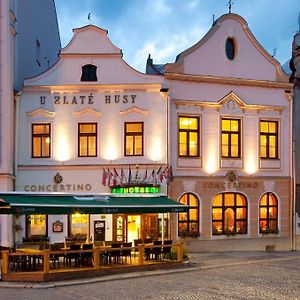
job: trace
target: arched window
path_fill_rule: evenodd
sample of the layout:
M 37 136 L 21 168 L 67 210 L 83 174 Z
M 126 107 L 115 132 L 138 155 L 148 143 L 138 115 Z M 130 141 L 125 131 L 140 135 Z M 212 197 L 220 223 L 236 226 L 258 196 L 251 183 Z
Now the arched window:
M 82 72 L 81 81 L 97 81 L 97 68 L 96 66 L 91 64 L 87 64 L 87 65 L 82 66 Z
M 197 197 L 193 194 L 189 193 L 185 193 L 180 199 L 180 203 L 186 204 L 189 208 L 187 213 L 178 213 L 178 235 L 183 237 L 187 236 L 196 237 L 199 235 L 199 201 Z
M 229 60 L 233 60 L 235 58 L 235 54 L 236 50 L 235 47 L 235 43 L 233 39 L 232 38 L 228 38 L 226 41 L 225 47 L 226 55 Z
M 260 233 L 278 233 L 278 202 L 276 197 L 273 193 L 269 192 L 263 195 L 260 200 L 259 207 L 259 219 Z
M 245 196 L 241 194 L 237 193 L 220 193 L 214 198 L 212 206 L 212 229 L 213 235 L 220 235 L 227 234 L 225 235 L 243 234 L 247 234 L 247 200 Z

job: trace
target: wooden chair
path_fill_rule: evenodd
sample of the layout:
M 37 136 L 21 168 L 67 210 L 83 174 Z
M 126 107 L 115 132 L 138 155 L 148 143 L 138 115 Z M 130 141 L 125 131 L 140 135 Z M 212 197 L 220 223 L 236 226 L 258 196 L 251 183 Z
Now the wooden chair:
M 171 250 L 172 240 L 165 240 L 163 244 L 162 254 L 162 258 L 164 259 L 168 258 L 169 260 L 171 257 Z
M 81 264 L 87 266 L 89 266 L 93 265 L 93 252 L 82 252 L 81 255 Z M 93 248 L 93 244 L 83 244 L 82 246 L 82 250 L 92 250 Z
M 50 262 L 52 262 L 53 266 L 54 269 L 56 266 L 56 262 L 59 269 L 60 268 L 59 257 L 61 256 L 58 254 L 51 254 L 50 252 Z M 60 251 L 60 249 L 59 245 L 55 244 L 51 244 L 50 247 L 50 251 Z
M 138 247 L 139 244 L 142 244 L 142 239 L 134 239 L 134 246 L 135 248 L 134 253 L 134 257 L 136 257 L 138 252 L 138 249 L 135 247 Z
M 72 251 L 75 251 L 80 250 L 81 246 L 80 244 L 71 244 L 70 247 L 70 253 L 67 253 L 66 256 L 68 265 L 71 266 L 72 264 L 72 260 L 74 260 L 75 266 L 75 267 L 79 267 L 80 265 L 80 253 L 72 253 Z
M 121 243 L 119 242 L 114 242 L 116 243 L 112 243 L 111 246 L 112 249 L 115 248 L 117 249 L 115 250 L 111 250 L 109 253 L 110 257 L 110 261 L 113 263 L 118 263 L 120 262 L 121 252 Z
M 150 253 L 152 256 L 152 260 L 154 257 L 154 260 L 161 260 L 162 254 L 162 247 L 155 247 L 151 249 Z M 153 242 L 153 246 L 162 246 L 162 241 L 160 240 L 158 240 Z
M 122 262 L 123 262 L 123 258 L 125 258 L 127 264 L 127 259 L 129 256 L 130 260 L 130 264 L 131 262 L 131 249 L 125 249 L 123 250 L 122 250 L 121 254 L 122 258 Z M 123 243 L 123 247 L 132 247 L 132 242 L 126 242 L 128 243 Z

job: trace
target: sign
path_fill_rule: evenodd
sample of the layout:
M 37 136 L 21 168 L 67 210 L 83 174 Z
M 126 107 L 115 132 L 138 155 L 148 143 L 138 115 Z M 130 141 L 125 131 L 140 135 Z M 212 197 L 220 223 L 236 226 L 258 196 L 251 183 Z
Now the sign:
M 94 241 L 105 241 L 105 221 L 95 220 L 94 223 Z
M 53 232 L 63 232 L 63 223 L 57 220 L 58 221 L 55 221 L 52 225 Z
M 112 187 L 111 190 L 112 193 L 122 194 L 133 193 L 159 193 L 159 187 L 155 186 L 130 186 L 128 187 Z

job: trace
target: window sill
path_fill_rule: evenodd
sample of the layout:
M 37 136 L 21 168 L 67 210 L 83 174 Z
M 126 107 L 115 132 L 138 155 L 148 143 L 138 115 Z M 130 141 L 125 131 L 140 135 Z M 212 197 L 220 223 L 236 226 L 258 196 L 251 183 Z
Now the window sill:
M 280 169 L 281 167 L 281 163 L 280 159 L 260 159 L 260 169 Z

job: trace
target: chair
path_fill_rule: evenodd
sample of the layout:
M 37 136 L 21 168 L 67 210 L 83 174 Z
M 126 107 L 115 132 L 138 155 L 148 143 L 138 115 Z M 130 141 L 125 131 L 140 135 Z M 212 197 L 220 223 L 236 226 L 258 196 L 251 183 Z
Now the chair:
M 53 264 L 53 268 L 55 268 L 57 262 L 58 267 L 60 268 L 59 260 L 60 254 L 57 253 L 53 254 L 50 253 L 50 262 L 54 263 Z M 56 251 L 54 252 L 60 251 L 61 248 L 60 248 L 58 244 L 51 244 L 50 247 L 50 251 Z
M 161 260 L 162 251 L 162 247 L 157 247 L 150 249 L 150 254 L 152 255 L 152 259 L 154 256 L 154 260 Z M 153 246 L 162 246 L 162 241 L 160 240 L 158 241 L 154 241 Z
M 163 244 L 162 255 L 163 259 L 167 258 L 170 259 L 171 257 L 171 250 L 172 240 L 165 240 Z
M 146 261 L 147 260 L 151 259 L 150 258 L 151 250 L 151 248 L 145 248 L 144 253 Z M 147 244 L 145 245 L 153 243 L 152 239 L 150 238 L 145 238 L 144 240 L 144 244 Z
M 134 257 L 136 257 L 136 255 L 138 252 L 139 251 L 137 247 L 138 247 L 139 244 L 142 244 L 142 239 L 134 239 L 134 248 L 135 246 L 134 253 Z
M 69 266 L 71 266 L 72 260 L 74 260 L 75 266 L 75 267 L 79 267 L 80 265 L 80 253 L 72 253 L 72 251 L 76 251 L 80 250 L 81 246 L 80 244 L 71 244 L 70 247 L 70 253 L 67 253 L 66 258 L 67 256 L 67 261 Z
M 30 262 L 27 256 L 20 255 L 10 255 L 9 258 L 9 268 L 13 268 L 14 271 L 24 271 L 29 269 L 29 266 Z M 12 254 L 16 252 L 16 249 L 14 248 L 10 248 L 9 250 L 10 254 Z
M 112 250 L 111 250 L 109 256 L 110 254 L 110 261 L 114 263 L 118 263 L 120 262 L 121 250 L 121 243 L 117 242 L 116 243 L 112 243 L 111 246 L 112 249 L 115 248 L 119 248 L 115 250 Z
M 81 255 L 81 264 L 87 266 L 89 266 L 93 265 L 93 252 L 82 252 Z M 93 244 L 83 244 L 82 246 L 82 250 L 92 250 L 93 248 Z
M 127 264 L 127 259 L 129 256 L 130 260 L 130 264 L 131 262 L 131 252 L 132 242 L 126 242 L 128 243 L 123 243 L 123 247 L 129 248 L 130 246 L 130 249 L 126 249 L 122 250 L 121 255 L 123 260 L 124 257 L 125 259 Z

